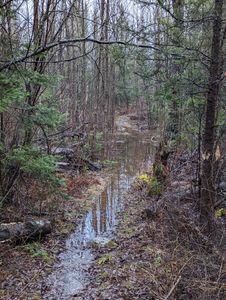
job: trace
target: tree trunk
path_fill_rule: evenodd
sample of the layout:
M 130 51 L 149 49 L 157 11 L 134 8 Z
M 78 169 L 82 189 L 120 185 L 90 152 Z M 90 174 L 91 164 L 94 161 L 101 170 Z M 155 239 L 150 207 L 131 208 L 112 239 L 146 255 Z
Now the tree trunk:
M 213 23 L 212 49 L 211 50 L 211 63 L 210 67 L 208 89 L 207 96 L 206 109 L 205 124 L 203 136 L 203 152 L 202 175 L 201 182 L 202 186 L 200 206 L 200 211 L 202 220 L 206 222 L 209 231 L 211 227 L 211 221 L 213 213 L 215 193 L 214 192 L 214 181 L 215 177 L 214 172 L 214 165 L 216 160 L 214 151 L 215 147 L 216 135 L 216 119 L 218 103 L 219 93 L 220 89 L 222 57 L 222 42 L 221 38 L 222 26 L 223 0 L 215 0 L 215 4 L 214 13 L 215 17 Z
M 179 140 L 180 130 L 180 104 L 182 100 L 181 97 L 182 96 L 180 84 L 182 71 L 183 71 L 183 67 L 179 61 L 179 63 L 175 60 L 172 64 L 172 74 L 174 78 L 174 80 L 172 90 L 172 102 L 170 103 L 169 120 L 169 131 L 171 134 L 172 139 L 174 139 Z M 174 15 L 176 18 L 174 21 L 174 25 L 178 30 L 177 34 L 173 36 L 173 42 L 176 46 L 180 47 L 181 46 L 181 42 L 183 31 L 183 22 L 182 22 L 184 14 L 184 1 L 182 0 L 173 0 L 172 2 Z

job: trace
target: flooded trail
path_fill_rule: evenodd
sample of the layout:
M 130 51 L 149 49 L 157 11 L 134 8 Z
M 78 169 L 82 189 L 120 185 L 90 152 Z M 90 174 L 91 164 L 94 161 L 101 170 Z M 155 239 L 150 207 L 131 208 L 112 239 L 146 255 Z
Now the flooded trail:
M 89 210 L 84 218 L 75 231 L 69 237 L 66 241 L 65 250 L 59 255 L 59 262 L 55 267 L 53 272 L 47 280 L 46 284 L 47 288 L 43 299 L 65 300 L 72 299 L 76 299 L 89 282 L 88 270 L 91 265 L 93 258 L 92 251 L 90 244 L 94 242 L 100 244 L 104 244 L 113 238 L 115 228 L 118 222 L 117 213 L 123 209 L 123 195 L 130 187 L 136 175 L 145 165 L 150 164 L 153 156 L 154 146 L 150 142 L 150 137 L 146 135 L 137 132 L 133 132 L 129 134 L 121 134 L 116 137 L 113 145 L 109 151 L 105 154 L 105 159 L 117 161 L 116 166 L 110 172 L 110 178 L 104 190 L 100 194 L 93 199 L 94 203 L 93 207 Z

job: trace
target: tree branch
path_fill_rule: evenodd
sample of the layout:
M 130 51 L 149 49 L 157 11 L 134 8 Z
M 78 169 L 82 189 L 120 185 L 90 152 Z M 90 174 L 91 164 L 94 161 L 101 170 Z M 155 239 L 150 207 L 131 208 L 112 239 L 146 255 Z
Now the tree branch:
M 123 41 L 116 41 L 118 40 L 112 41 L 108 41 L 100 40 L 88 37 L 84 37 L 86 38 L 65 39 L 47 44 L 43 46 L 38 48 L 32 52 L 20 57 L 14 59 L 5 63 L 0 67 L 0 71 L 10 68 L 13 65 L 26 61 L 26 59 L 39 55 L 48 51 L 55 47 L 62 45 L 65 45 L 71 43 L 89 42 L 101 45 L 113 45 L 118 44 L 116 45 L 130 46 L 148 49 L 152 49 L 157 51 L 161 50 L 153 46 L 145 44 L 139 44 Z

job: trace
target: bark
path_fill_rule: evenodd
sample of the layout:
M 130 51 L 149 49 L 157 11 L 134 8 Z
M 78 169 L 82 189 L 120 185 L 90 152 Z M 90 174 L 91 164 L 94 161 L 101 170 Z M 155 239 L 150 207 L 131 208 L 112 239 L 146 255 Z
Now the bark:
M 169 119 L 169 125 L 171 134 L 173 139 L 178 138 L 178 137 L 180 130 L 180 105 L 182 93 L 181 92 L 180 82 L 180 78 L 182 71 L 182 64 L 175 61 L 172 64 L 172 73 L 175 78 L 174 86 L 172 88 L 172 95 L 173 97 L 172 102 L 170 106 Z M 179 47 L 181 43 L 181 37 L 183 33 L 183 22 L 180 20 L 183 20 L 184 0 L 173 0 L 173 8 L 174 16 L 176 16 L 174 26 L 179 29 L 179 36 L 177 36 L 177 35 L 173 37 L 173 43 L 177 46 Z
M 0 226 L 0 241 L 4 241 L 8 240 L 13 241 L 25 241 L 31 239 L 37 238 L 47 234 L 51 232 L 51 225 L 50 221 L 44 220 L 29 220 L 25 222 L 2 224 Z
M 0 71 L 7 69 L 9 69 L 19 63 L 23 62 L 40 54 L 47 52 L 52 49 L 58 47 L 65 45 L 73 44 L 77 44 L 81 42 L 86 42 L 86 43 L 90 42 L 94 44 L 101 45 L 107 45 L 109 46 L 114 45 L 118 45 L 136 47 L 143 49 L 152 49 L 158 51 L 160 51 L 160 49 L 153 46 L 149 44 L 134 43 L 129 41 L 113 40 L 101 40 L 88 37 L 84 37 L 86 38 L 81 38 L 63 39 L 55 42 L 51 42 L 32 51 L 23 56 L 19 57 L 14 57 L 16 58 L 5 63 L 0 66 Z M 31 60 L 30 62 L 35 62 Z
M 3 146 L 4 144 L 5 137 L 4 126 L 4 114 L 2 111 L 0 114 L 0 141 L 2 144 Z
M 39 0 L 34 0 L 33 5 L 34 5 L 33 12 L 34 21 L 33 24 L 33 39 L 34 43 L 37 47 L 38 43 L 39 37 Z
M 215 147 L 216 135 L 216 119 L 218 103 L 219 93 L 220 89 L 222 57 L 222 47 L 223 43 L 221 38 L 222 26 L 223 0 L 215 0 L 215 18 L 213 22 L 213 34 L 212 38 L 211 61 L 209 76 L 208 90 L 206 103 L 206 107 L 205 124 L 203 136 L 203 152 L 202 175 L 201 182 L 202 186 L 200 208 L 201 214 L 201 218 L 207 222 L 210 228 L 211 217 L 213 213 L 215 193 L 214 192 L 214 165 L 216 160 L 214 152 Z

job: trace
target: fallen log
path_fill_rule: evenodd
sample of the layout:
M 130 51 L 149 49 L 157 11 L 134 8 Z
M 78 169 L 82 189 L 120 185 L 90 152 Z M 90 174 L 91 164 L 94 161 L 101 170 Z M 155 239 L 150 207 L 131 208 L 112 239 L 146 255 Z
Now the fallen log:
M 73 132 L 68 132 L 64 133 L 61 137 L 62 139 L 65 138 L 72 138 L 77 137 L 81 139 L 87 136 L 86 135 L 84 132 L 78 131 L 71 131 Z
M 42 220 L 38 219 L 40 220 L 28 220 L 24 222 L 12 223 L 0 224 L 0 242 L 5 241 L 24 241 L 41 237 L 51 232 L 51 222 L 47 220 Z
M 53 148 L 52 150 L 52 154 L 63 156 L 64 156 L 67 158 L 68 162 L 59 162 L 57 163 L 57 167 L 60 169 L 69 170 L 73 169 L 77 170 L 78 169 L 80 170 L 83 166 L 82 164 L 76 164 L 76 162 L 73 162 L 73 158 L 75 157 L 75 150 L 74 150 L 71 148 L 63 148 L 57 147 L 59 148 Z M 91 171 L 98 171 L 102 169 L 102 167 L 100 164 L 96 163 L 94 163 L 88 159 L 83 158 L 79 158 L 77 159 L 84 163 L 84 166 L 85 166 Z
M 57 162 L 56 164 L 57 168 L 57 171 L 74 170 L 74 168 L 72 164 L 65 162 Z
M 102 167 L 101 165 L 97 163 L 93 163 L 93 162 L 87 159 L 83 159 L 85 158 L 81 159 L 86 165 L 90 171 L 99 171 L 103 168 Z
M 81 172 L 84 167 L 84 165 L 83 164 L 73 163 L 59 162 L 58 161 L 56 165 L 57 167 L 57 172 L 74 171 Z
M 95 164 L 89 161 L 82 159 L 81 159 L 83 163 L 73 163 L 61 162 L 57 162 L 57 171 L 60 172 L 77 170 L 80 171 L 85 167 L 86 167 L 91 171 L 98 171 L 102 169 L 102 166 L 98 164 Z
M 65 156 L 70 159 L 71 158 L 73 158 L 75 154 L 75 151 L 74 150 L 70 148 L 55 147 L 51 149 L 53 155 L 56 155 Z

